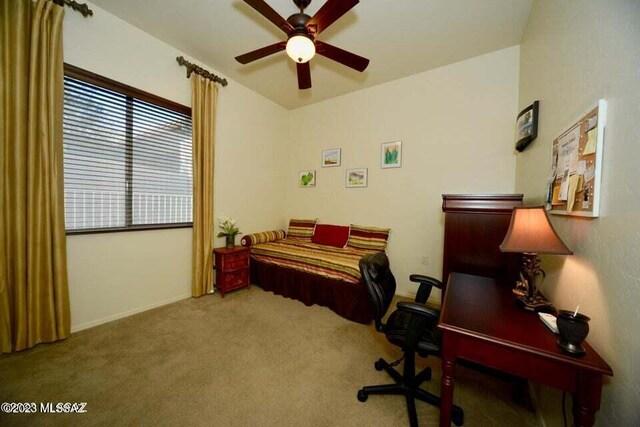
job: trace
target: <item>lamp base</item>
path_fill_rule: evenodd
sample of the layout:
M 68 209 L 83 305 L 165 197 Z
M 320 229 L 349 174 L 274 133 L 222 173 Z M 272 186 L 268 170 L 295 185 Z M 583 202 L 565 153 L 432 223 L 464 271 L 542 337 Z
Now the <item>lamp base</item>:
M 571 354 L 578 355 L 582 355 L 586 353 L 585 349 L 579 344 L 577 344 L 571 343 L 564 339 L 560 338 L 557 342 L 557 345 L 564 351 Z
M 535 295 L 537 296 L 531 297 L 527 295 L 522 296 L 517 299 L 517 303 L 521 306 L 527 311 L 536 312 L 553 312 L 555 311 L 552 305 L 545 297 L 540 294 Z

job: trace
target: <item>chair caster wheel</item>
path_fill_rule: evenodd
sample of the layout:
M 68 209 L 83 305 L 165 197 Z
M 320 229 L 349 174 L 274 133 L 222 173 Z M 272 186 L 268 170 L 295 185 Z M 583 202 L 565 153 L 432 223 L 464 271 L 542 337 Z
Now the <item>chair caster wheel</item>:
M 383 370 L 385 365 L 385 361 L 381 358 L 382 359 L 378 359 L 374 364 L 374 366 L 377 371 L 381 371 Z
M 363 391 L 365 390 L 359 390 L 357 394 L 357 397 L 360 402 L 365 402 L 368 398 L 368 396 L 366 392 Z
M 431 368 L 427 368 L 427 370 L 425 372 L 425 376 L 424 380 L 426 381 L 430 381 L 432 378 L 432 373 Z
M 460 427 L 464 425 L 464 413 L 462 409 L 454 406 L 452 409 L 452 413 L 451 420 L 455 426 Z

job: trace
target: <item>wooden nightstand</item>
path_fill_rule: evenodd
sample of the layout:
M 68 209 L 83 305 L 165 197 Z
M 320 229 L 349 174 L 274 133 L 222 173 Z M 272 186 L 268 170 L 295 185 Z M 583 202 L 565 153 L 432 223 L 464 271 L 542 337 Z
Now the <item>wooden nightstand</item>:
M 214 259 L 216 274 L 216 281 L 215 286 L 220 290 L 222 299 L 226 292 L 245 287 L 250 287 L 249 278 L 249 247 L 236 246 L 232 248 L 218 248 L 214 249 Z

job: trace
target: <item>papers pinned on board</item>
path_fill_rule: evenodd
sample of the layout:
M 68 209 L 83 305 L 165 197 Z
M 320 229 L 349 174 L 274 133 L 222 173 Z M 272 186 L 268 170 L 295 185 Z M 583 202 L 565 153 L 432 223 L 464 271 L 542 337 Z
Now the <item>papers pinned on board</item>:
M 547 203 L 551 213 L 593 217 L 599 216 L 600 178 L 602 163 L 602 153 L 604 130 L 606 118 L 606 102 L 602 99 L 597 105 L 572 124 L 553 141 L 552 147 L 550 172 L 547 184 Z
M 582 154 L 587 155 L 592 154 L 596 152 L 597 142 L 597 129 L 595 128 L 587 132 L 587 141 L 586 143 Z

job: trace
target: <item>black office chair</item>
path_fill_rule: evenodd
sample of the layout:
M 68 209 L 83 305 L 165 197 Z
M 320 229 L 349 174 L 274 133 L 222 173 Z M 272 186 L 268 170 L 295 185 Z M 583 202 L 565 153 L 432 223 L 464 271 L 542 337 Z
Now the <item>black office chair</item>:
M 403 349 L 403 357 L 396 362 L 390 363 L 381 358 L 374 364 L 376 370 L 380 371 L 385 370 L 396 383 L 363 387 L 357 395 L 359 401 L 365 402 L 370 394 L 398 394 L 405 395 L 410 424 L 413 427 L 418 425 L 415 403 L 415 399 L 440 407 L 440 398 L 420 388 L 420 383 L 431 379 L 431 369 L 427 367 L 416 376 L 415 369 L 415 352 L 424 357 L 431 355 L 439 356 L 441 351 L 439 332 L 437 328 L 439 313 L 424 306 L 433 286 L 441 288 L 442 284 L 437 280 L 426 276 L 413 274 L 409 280 L 420 283 L 415 302 L 399 302 L 396 310 L 389 317 L 386 324 L 382 324 L 382 319 L 386 313 L 395 293 L 396 281 L 390 269 L 387 256 L 382 252 L 363 256 L 359 263 L 362 278 L 367 289 L 374 316 L 376 330 L 384 333 L 389 342 Z M 464 419 L 463 409 L 454 405 L 452 413 L 452 421 L 457 426 L 462 426 Z M 404 367 L 402 375 L 393 368 L 404 359 Z

